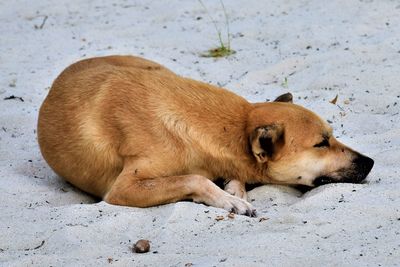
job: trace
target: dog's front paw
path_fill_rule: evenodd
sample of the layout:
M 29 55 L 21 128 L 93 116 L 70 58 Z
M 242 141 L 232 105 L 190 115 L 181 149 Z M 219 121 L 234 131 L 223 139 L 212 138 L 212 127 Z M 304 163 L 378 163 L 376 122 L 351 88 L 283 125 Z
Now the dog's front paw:
M 216 186 L 213 182 L 207 179 L 202 179 L 197 183 L 193 183 L 192 186 L 195 186 L 197 192 L 192 196 L 193 201 L 199 203 L 204 203 L 211 206 L 224 209 L 231 212 L 241 215 L 246 215 L 252 217 L 256 217 L 256 212 L 252 205 L 247 201 L 236 196 L 232 195 Z
M 225 191 L 234 196 L 236 196 L 244 200 L 247 200 L 247 195 L 245 187 L 245 184 L 241 182 L 238 180 L 231 180 L 225 184 L 224 189 Z
M 256 217 L 256 211 L 250 203 L 245 200 L 229 194 L 225 194 L 218 202 L 219 202 L 217 206 L 219 206 L 228 211 L 236 214 L 249 216 L 250 217 Z

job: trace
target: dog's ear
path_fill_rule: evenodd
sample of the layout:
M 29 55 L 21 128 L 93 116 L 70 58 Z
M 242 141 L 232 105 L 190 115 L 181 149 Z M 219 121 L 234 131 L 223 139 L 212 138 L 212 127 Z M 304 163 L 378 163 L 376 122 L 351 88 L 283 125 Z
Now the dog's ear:
M 268 161 L 268 160 L 273 158 L 277 151 L 283 146 L 284 142 L 284 126 L 276 124 L 271 124 L 273 125 L 269 125 L 258 127 L 250 134 L 250 143 L 253 154 L 259 163 L 263 163 Z
M 283 94 L 277 97 L 274 101 L 275 102 L 284 102 L 293 103 L 293 98 L 292 94 L 288 92 L 288 93 Z

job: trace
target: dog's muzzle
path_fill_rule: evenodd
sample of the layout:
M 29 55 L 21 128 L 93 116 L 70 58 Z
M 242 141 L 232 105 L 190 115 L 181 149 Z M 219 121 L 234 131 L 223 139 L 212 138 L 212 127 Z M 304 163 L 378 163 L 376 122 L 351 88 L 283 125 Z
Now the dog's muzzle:
M 359 183 L 365 179 L 371 170 L 375 162 L 370 158 L 360 154 L 355 158 L 349 168 L 343 169 L 338 171 L 331 175 L 323 175 L 315 178 L 313 182 L 314 186 L 319 186 L 324 184 L 333 183 Z

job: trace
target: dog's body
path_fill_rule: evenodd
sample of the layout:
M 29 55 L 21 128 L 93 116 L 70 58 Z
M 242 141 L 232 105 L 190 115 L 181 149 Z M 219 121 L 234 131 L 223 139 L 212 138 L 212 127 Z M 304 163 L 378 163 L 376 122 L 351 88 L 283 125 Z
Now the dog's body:
M 38 138 L 43 156 L 55 172 L 76 186 L 113 204 L 145 207 L 188 199 L 244 214 L 253 215 L 253 209 L 246 199 L 244 183 L 268 183 L 312 185 L 335 181 L 360 181 L 365 178 L 372 167 L 374 161 L 355 152 L 336 141 L 331 135 L 331 128 L 312 112 L 291 103 L 276 102 L 251 104 L 241 97 L 221 88 L 181 77 L 160 65 L 144 59 L 128 56 L 112 56 L 84 60 L 70 66 L 57 78 L 40 110 L 38 128 Z M 211 181 L 219 177 L 231 181 L 223 191 Z M 280 101 L 290 100 L 283 97 Z

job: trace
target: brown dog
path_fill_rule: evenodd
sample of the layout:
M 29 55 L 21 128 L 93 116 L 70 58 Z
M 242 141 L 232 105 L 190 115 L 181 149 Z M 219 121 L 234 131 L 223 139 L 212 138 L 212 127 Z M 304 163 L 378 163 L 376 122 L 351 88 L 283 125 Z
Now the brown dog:
M 188 199 L 242 214 L 253 216 L 255 211 L 246 199 L 245 183 L 302 184 L 312 186 L 333 182 L 361 182 L 373 167 L 373 160 L 358 153 L 338 142 L 332 135 L 331 127 L 311 111 L 291 103 L 291 94 L 285 94 L 272 103 L 250 103 L 241 97 L 226 90 L 207 84 L 178 76 L 161 65 L 141 58 L 129 56 L 110 56 L 84 60 L 71 65 L 56 79 L 40 110 L 38 126 L 38 138 L 42 154 L 54 171 L 76 186 L 113 204 L 141 207 L 146 207 Z M 227 182 L 225 192 L 211 181 L 222 176 Z

